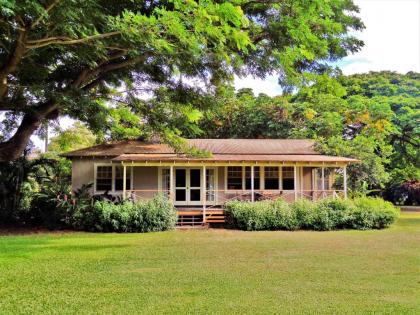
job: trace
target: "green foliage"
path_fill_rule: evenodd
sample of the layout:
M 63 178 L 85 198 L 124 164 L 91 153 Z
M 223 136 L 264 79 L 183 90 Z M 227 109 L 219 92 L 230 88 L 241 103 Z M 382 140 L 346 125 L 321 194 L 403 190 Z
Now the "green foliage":
M 228 216 L 228 219 L 232 225 L 244 230 L 275 230 L 279 229 L 290 230 L 294 230 L 298 228 L 297 224 L 296 217 L 287 204 L 281 200 L 274 201 L 276 202 L 264 201 L 255 203 L 236 201 L 229 202 L 225 205 Z
M 354 199 L 355 210 L 351 214 L 351 219 L 348 225 L 352 228 L 359 229 L 379 229 L 387 227 L 393 223 L 399 216 L 399 209 L 394 206 L 389 202 L 382 200 L 384 199 L 378 198 L 361 197 Z
M 379 198 L 361 197 L 353 200 L 331 199 L 326 199 L 315 202 L 304 200 L 300 200 L 290 205 L 281 200 L 256 202 L 230 201 L 225 204 L 225 209 L 229 224 L 234 227 L 244 230 L 287 230 L 306 229 L 323 231 L 341 229 L 381 229 L 387 227 L 395 221 L 399 216 L 399 209 L 395 207 L 390 203 Z
M 96 141 L 96 136 L 85 126 L 79 122 L 75 122 L 73 126 L 64 130 L 59 130 L 56 136 L 51 138 L 48 147 L 48 154 L 58 154 L 80 149 L 88 147 L 94 145 Z
M 348 200 L 336 199 L 325 199 L 316 203 L 313 216 L 312 227 L 315 230 L 328 230 L 348 228 L 350 226 L 351 218 L 351 214 L 354 210 L 354 203 Z
M 176 211 L 167 198 L 162 195 L 158 195 L 149 201 L 131 202 L 127 201 L 117 204 L 107 201 L 96 201 L 92 206 L 84 207 L 76 206 L 72 221 L 73 228 L 89 231 L 112 232 L 143 232 L 162 231 L 170 229 L 174 227 L 176 222 Z
M 34 196 L 41 188 L 43 183 L 52 179 L 57 179 L 56 174 L 60 173 L 59 167 L 55 160 L 40 158 L 42 159 L 29 160 L 25 157 L 22 157 L 17 160 L 12 162 L 0 162 L 0 221 L 3 223 L 14 223 L 18 222 L 24 224 L 27 219 L 26 213 L 31 211 L 31 206 Z
M 291 210 L 294 214 L 295 212 L 297 222 L 299 222 L 299 227 L 302 229 L 310 229 L 313 225 L 313 224 L 315 217 L 315 203 L 306 199 L 300 199 L 290 205 Z
M 68 171 L 67 165 L 62 163 L 62 161 L 51 160 L 52 164 L 47 167 L 45 166 L 37 171 L 37 179 L 38 189 L 27 193 L 31 198 L 31 202 L 28 208 L 19 210 L 20 217 L 18 223 L 25 223 L 31 225 L 38 225 L 53 229 L 65 228 L 69 226 L 68 223 L 73 213 L 73 207 L 71 196 L 70 177 Z M 80 190 L 89 189 L 93 185 L 84 185 Z M 88 197 L 85 195 L 85 199 Z
M 31 134 L 45 121 L 65 115 L 87 124 L 98 137 L 117 139 L 142 137 L 149 138 L 157 132 L 163 139 L 178 137 L 199 132 L 195 123 L 201 115 L 203 98 L 214 96 L 221 87 L 232 84 L 234 76 L 252 75 L 263 77 L 271 73 L 281 73 L 279 80 L 286 85 L 299 84 L 307 80 L 307 73 L 321 73 L 329 69 L 328 61 L 334 61 L 359 50 L 364 45 L 351 34 L 351 30 L 360 30 L 365 27 L 355 13 L 359 11 L 352 1 L 333 0 L 316 2 L 285 0 L 278 2 L 257 2 L 238 0 L 220 2 L 211 0 L 189 1 L 176 0 L 154 1 L 123 0 L 118 2 L 97 0 L 47 1 L 14 1 L 2 0 L 0 14 L 0 110 L 7 112 L 0 148 L 0 159 L 14 159 L 20 155 Z M 14 133 L 19 124 L 25 133 Z M 145 101 L 143 95 L 151 96 Z
M 236 92 L 228 88 L 219 90 L 219 95 L 215 100 L 216 106 L 207 111 L 200 123 L 203 134 L 199 137 L 208 138 L 308 138 L 317 140 L 319 151 L 325 154 L 345 156 L 359 159 L 360 163 L 350 165 L 348 169 L 349 187 L 353 192 L 366 193 L 370 191 L 401 187 L 404 182 L 420 180 L 420 106 L 420 77 L 418 73 L 408 73 L 404 75 L 385 71 L 365 74 L 346 76 L 334 74 L 330 75 L 310 76 L 310 83 L 300 89 L 293 95 L 285 93 L 281 96 L 272 97 L 262 94 L 254 96 L 251 89 L 243 89 Z M 396 191 L 390 191 L 385 196 L 397 196 Z M 391 197 L 396 203 L 400 198 Z

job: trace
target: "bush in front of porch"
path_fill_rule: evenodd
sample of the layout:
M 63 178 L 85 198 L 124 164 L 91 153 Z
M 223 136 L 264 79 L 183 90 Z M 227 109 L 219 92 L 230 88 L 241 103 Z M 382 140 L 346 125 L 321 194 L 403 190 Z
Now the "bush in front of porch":
M 125 201 L 121 203 L 113 203 L 107 200 L 96 201 L 91 207 L 85 207 L 77 208 L 72 217 L 72 225 L 75 229 L 87 231 L 104 232 L 143 232 L 162 231 L 171 229 L 175 227 L 177 216 L 176 210 L 165 196 L 158 194 L 152 200 L 135 202 Z
M 328 230 L 347 229 L 357 229 L 361 230 L 372 229 L 379 229 L 387 227 L 393 223 L 399 216 L 399 209 L 380 198 L 362 197 L 351 200 L 335 199 L 325 199 L 320 201 L 314 202 L 307 200 L 300 200 L 292 204 L 288 204 L 281 200 L 269 201 L 262 201 L 253 203 L 245 201 L 231 201 L 225 204 L 225 209 L 228 223 L 233 227 L 244 230 L 289 230 L 306 229 L 324 231 Z

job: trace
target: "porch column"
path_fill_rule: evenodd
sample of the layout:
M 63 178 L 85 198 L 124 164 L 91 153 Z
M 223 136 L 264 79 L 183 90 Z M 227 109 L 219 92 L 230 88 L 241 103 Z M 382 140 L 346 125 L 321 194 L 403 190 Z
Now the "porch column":
M 251 166 L 251 171 L 250 169 L 251 173 L 251 201 L 254 202 L 254 198 L 255 200 L 254 195 L 254 166 Z
M 294 198 L 296 202 L 298 197 L 297 184 L 297 168 L 295 164 L 294 169 Z
M 343 182 L 344 194 L 344 198 L 347 199 L 347 166 L 344 166 L 343 171 Z
M 170 165 L 170 177 L 169 198 L 174 204 L 174 170 L 173 165 Z
M 206 220 L 206 187 L 206 167 L 204 164 L 202 168 L 203 173 L 202 178 L 202 192 L 203 210 L 203 224 L 205 224 Z
M 127 199 L 126 198 L 126 167 L 127 166 L 123 165 L 123 200 Z
M 325 169 L 323 165 L 321 168 L 321 178 L 322 192 L 322 196 L 325 197 Z

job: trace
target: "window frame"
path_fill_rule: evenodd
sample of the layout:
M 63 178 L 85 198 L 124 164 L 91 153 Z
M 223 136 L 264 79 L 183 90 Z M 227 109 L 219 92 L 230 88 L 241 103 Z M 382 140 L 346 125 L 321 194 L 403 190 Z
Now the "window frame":
M 233 166 L 225 166 L 224 172 L 225 182 L 225 191 L 235 192 L 236 191 L 244 191 L 245 185 L 245 166 L 237 166 L 231 165 Z M 231 167 L 236 167 L 241 168 L 241 184 L 242 188 L 240 189 L 229 189 L 228 186 L 228 168 Z
M 288 191 L 293 191 L 297 189 L 297 183 L 299 175 L 299 168 L 296 166 L 284 166 L 282 167 L 281 168 L 281 186 L 282 190 L 285 190 L 284 187 L 284 182 L 283 184 L 284 179 L 293 179 L 293 189 L 286 189 Z M 287 172 L 292 174 L 292 176 L 285 177 L 284 175 L 284 171 L 285 173 Z M 292 170 L 283 170 L 286 168 L 290 168 Z M 296 169 L 296 178 L 295 175 L 295 167 Z
M 101 194 L 105 193 L 106 190 L 97 190 L 97 171 L 98 167 L 104 167 L 102 166 L 111 167 L 112 169 L 112 173 L 111 190 L 108 190 L 109 194 L 120 194 L 124 191 L 122 190 L 115 190 L 116 173 L 115 171 L 116 167 L 122 167 L 124 166 L 120 164 L 106 163 L 94 163 L 94 194 Z M 127 177 L 129 177 L 130 183 L 130 188 L 132 189 L 126 189 L 129 190 L 133 190 L 133 176 L 134 170 L 133 172 L 134 167 L 129 166 L 125 166 L 127 167 Z
M 232 165 L 230 166 L 224 166 L 224 178 L 225 192 L 246 191 L 251 191 L 251 189 L 246 189 L 246 173 L 245 168 L 251 165 L 237 166 Z M 254 191 L 261 190 L 267 190 L 265 186 L 265 169 L 268 167 L 278 167 L 278 181 L 279 179 L 278 187 L 280 188 L 274 190 L 284 191 L 283 184 L 283 168 L 289 167 L 293 169 L 293 173 L 294 185 L 295 189 L 286 191 L 293 191 L 297 189 L 297 184 L 302 185 L 302 181 L 300 177 L 302 173 L 299 169 L 299 167 L 294 165 L 268 165 L 264 166 L 258 165 L 254 165 L 254 168 L 259 166 L 260 174 L 260 189 L 254 189 Z M 243 190 L 233 189 L 228 189 L 227 181 L 228 175 L 228 167 L 242 167 L 242 184 Z M 295 172 L 293 167 L 296 167 L 296 179 L 294 176 Z
M 252 167 L 254 168 L 254 191 L 258 190 L 256 191 L 262 190 L 261 187 L 262 187 L 261 176 L 261 171 L 264 168 L 258 165 L 256 166 L 246 166 L 244 168 L 244 190 L 247 191 L 251 191 L 251 171 Z M 249 173 L 250 176 L 248 178 L 247 175 L 247 168 L 250 168 Z M 247 188 L 247 180 L 249 180 L 250 186 L 250 188 Z M 255 176 L 255 173 L 258 173 L 258 176 Z M 256 185 L 257 183 L 258 187 L 257 189 Z M 255 171 L 258 170 L 258 172 Z
M 263 190 L 283 190 L 282 183 L 282 166 L 264 166 L 263 169 Z M 265 184 L 266 176 L 266 168 L 277 168 L 278 178 L 277 176 L 278 182 L 278 188 L 276 189 L 267 189 Z

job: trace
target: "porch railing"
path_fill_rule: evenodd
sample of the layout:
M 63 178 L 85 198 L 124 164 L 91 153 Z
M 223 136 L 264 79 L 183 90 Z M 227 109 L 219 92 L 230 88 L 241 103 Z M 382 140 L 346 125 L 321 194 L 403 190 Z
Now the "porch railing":
M 299 199 L 306 199 L 315 201 L 326 198 L 345 198 L 345 190 L 254 190 L 253 194 L 250 190 L 208 190 L 204 193 L 206 194 L 206 199 L 205 203 L 207 207 L 221 206 L 226 202 L 231 200 L 254 201 L 270 200 L 281 199 L 287 202 L 293 202 Z M 175 196 L 171 196 L 170 191 L 166 190 L 126 190 L 126 198 L 134 200 L 145 200 L 153 198 L 156 194 L 161 193 L 167 196 L 170 200 L 174 201 Z M 203 206 L 202 198 L 200 198 L 200 205 Z M 188 205 L 188 201 L 185 201 L 185 205 Z M 181 205 L 182 201 L 179 202 Z

